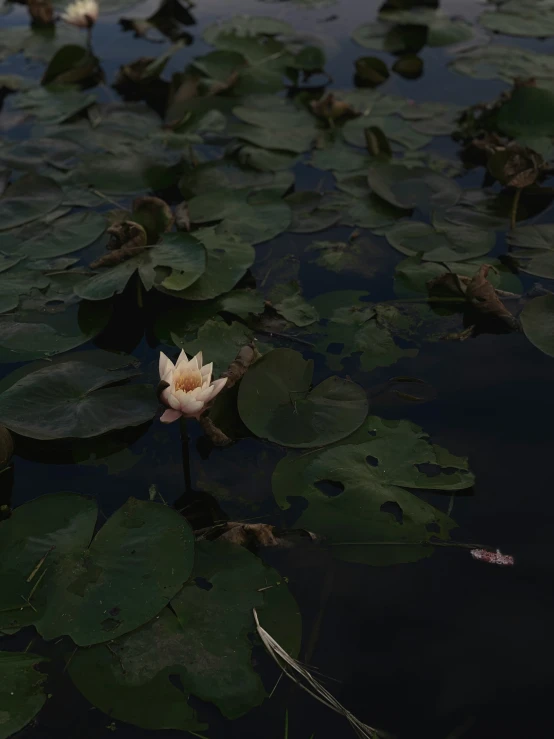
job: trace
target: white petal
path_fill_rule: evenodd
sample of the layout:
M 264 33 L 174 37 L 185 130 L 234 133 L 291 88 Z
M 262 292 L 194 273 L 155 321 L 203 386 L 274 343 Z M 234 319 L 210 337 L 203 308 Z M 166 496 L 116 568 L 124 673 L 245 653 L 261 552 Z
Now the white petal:
M 203 360 L 203 355 L 202 351 L 201 351 L 197 353 L 196 357 L 195 357 L 198 363 L 198 369 L 202 370 Z
M 192 398 L 187 394 L 181 403 L 181 412 L 184 416 L 189 417 L 195 417 L 204 409 L 205 405 L 202 401 L 196 400 Z
M 212 398 L 213 394 L 213 389 L 212 385 L 207 387 L 203 387 L 198 393 L 196 397 L 197 399 L 202 401 L 206 404 Z
M 180 410 L 180 403 L 179 399 L 177 395 L 170 392 L 168 392 L 167 395 L 167 404 L 172 408 L 176 410 Z
M 211 363 L 205 365 L 201 367 L 201 371 L 203 386 L 209 385 L 211 382 L 211 378 L 213 370 L 213 362 L 209 362 Z
M 159 370 L 160 380 L 167 381 L 166 379 L 174 369 L 174 366 L 170 359 L 162 352 L 160 352 L 159 363 Z
M 164 423 L 171 423 L 179 419 L 182 415 L 180 411 L 175 410 L 171 409 L 167 409 L 160 418 L 160 421 Z
M 228 379 L 229 378 L 225 377 L 214 381 L 211 385 L 211 387 L 215 389 L 213 393 L 212 398 L 216 396 L 223 388 L 226 384 Z
M 175 367 L 179 367 L 183 362 L 188 362 L 188 358 L 184 350 L 181 350 L 181 351 L 175 365 Z

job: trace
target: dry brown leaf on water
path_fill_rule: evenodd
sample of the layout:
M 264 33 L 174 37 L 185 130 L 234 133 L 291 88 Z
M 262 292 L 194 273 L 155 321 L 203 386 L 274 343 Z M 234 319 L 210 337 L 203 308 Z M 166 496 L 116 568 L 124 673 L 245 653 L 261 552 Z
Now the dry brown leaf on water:
M 110 239 L 107 246 L 109 253 L 101 257 L 90 265 L 92 269 L 117 265 L 126 260 L 141 253 L 145 249 L 147 242 L 147 235 L 145 230 L 140 224 L 130 221 L 122 221 L 124 222 L 114 224 L 107 229 Z
M 188 205 L 187 201 L 183 201 L 175 207 L 175 223 L 177 230 L 181 231 L 185 231 L 189 232 L 191 228 L 191 224 Z
M 239 78 L 239 74 L 238 70 L 234 70 L 231 74 L 225 81 L 213 81 L 209 88 L 207 92 L 206 97 L 212 97 L 217 95 L 230 89 L 237 83 Z
M 467 285 L 466 293 L 466 297 L 473 307 L 486 317 L 499 319 L 505 323 L 513 330 L 519 330 L 519 322 L 505 306 L 500 299 L 495 289 L 487 278 L 491 265 L 483 264 Z
M 427 286 L 430 292 L 444 292 L 456 296 L 465 297 L 468 284 L 471 280 L 470 277 L 464 276 L 451 272 L 447 272 L 427 282 Z
M 239 351 L 235 359 L 229 366 L 227 370 L 222 373 L 222 377 L 227 377 L 228 379 L 226 386 L 227 389 L 232 387 L 241 379 L 252 364 L 261 356 L 256 347 L 252 343 L 242 347 Z
M 54 21 L 54 11 L 50 0 L 28 0 L 27 4 L 30 15 L 34 24 L 43 26 L 48 25 L 52 25 Z
M 293 532 L 285 532 L 272 525 L 259 523 L 253 524 L 234 522 L 227 522 L 195 532 L 197 540 L 212 540 L 217 539 L 226 541 L 248 548 L 271 547 L 284 547 L 289 548 L 294 546 L 294 542 L 286 538 L 288 533 L 300 534 L 312 541 L 318 541 L 316 535 L 306 530 L 297 530 Z
M 32 19 L 33 23 L 39 26 L 45 26 L 52 25 L 54 21 L 54 11 L 50 0 L 28 0 L 27 4 L 29 13 Z
M 166 114 L 166 122 L 163 127 L 171 129 L 177 128 L 182 122 L 188 113 L 187 104 L 190 101 L 198 97 L 200 80 L 198 76 L 190 75 L 174 75 L 171 84 L 168 108 Z
M 545 163 L 542 156 L 528 147 L 522 146 L 514 141 L 505 146 L 497 145 L 493 150 L 489 158 L 487 165 L 489 173 L 501 184 L 509 187 L 524 188 L 534 184 L 545 168 Z
M 206 436 L 210 439 L 214 446 L 219 447 L 223 447 L 228 446 L 234 443 L 234 439 L 226 435 L 220 428 L 215 425 L 208 415 L 204 415 L 200 416 L 199 421 L 200 425 Z
M 311 101 L 310 106 L 314 114 L 319 117 L 328 120 L 335 120 L 344 117 L 357 117 L 362 114 L 358 112 L 348 103 L 340 100 L 335 97 L 333 93 L 330 93 L 316 101 Z

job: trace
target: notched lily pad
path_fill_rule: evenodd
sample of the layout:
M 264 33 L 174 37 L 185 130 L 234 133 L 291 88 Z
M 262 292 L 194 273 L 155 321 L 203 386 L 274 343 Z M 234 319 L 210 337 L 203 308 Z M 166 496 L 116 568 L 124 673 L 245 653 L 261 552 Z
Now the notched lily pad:
M 276 349 L 266 354 L 251 367 L 241 382 L 238 398 L 238 409 L 242 420 L 252 433 L 284 446 L 299 447 L 317 447 L 332 443 L 346 436 L 361 425 L 367 413 L 368 405 L 366 395 L 361 387 L 350 381 L 331 376 L 310 391 L 313 372 L 313 362 L 304 360 L 300 353 L 287 349 Z
M 109 518 L 91 542 L 97 516 L 96 503 L 79 495 L 58 494 L 40 497 L 16 509 L 9 519 L 1 523 L 2 581 L 5 585 L 0 596 L 2 606 L 0 621 L 6 629 L 32 622 L 47 641 L 67 634 L 80 646 L 102 643 L 134 630 L 158 614 L 189 578 L 194 558 L 194 539 L 191 529 L 184 518 L 167 506 L 131 498 Z
M 229 719 L 237 718 L 264 700 L 265 690 L 251 663 L 252 642 L 248 636 L 254 632 L 252 609 L 260 610 L 267 627 L 291 654 L 297 654 L 300 640 L 300 620 L 296 604 L 279 574 L 245 549 L 229 542 L 215 541 L 197 543 L 197 557 L 192 578 L 159 617 L 132 633 L 111 643 L 109 650 L 102 646 L 77 651 L 69 666 L 69 675 L 78 688 L 91 703 L 117 719 L 148 729 L 200 730 L 202 726 L 188 700 L 191 695 L 214 704 Z
M 68 438 L 86 438 L 99 435 L 111 430 L 140 425 L 152 419 L 157 410 L 157 401 L 152 387 L 148 385 L 114 385 L 130 378 L 135 372 L 105 370 L 90 364 L 69 359 L 32 372 L 18 380 L 0 395 L 0 421 L 14 432 L 27 437 L 42 440 Z

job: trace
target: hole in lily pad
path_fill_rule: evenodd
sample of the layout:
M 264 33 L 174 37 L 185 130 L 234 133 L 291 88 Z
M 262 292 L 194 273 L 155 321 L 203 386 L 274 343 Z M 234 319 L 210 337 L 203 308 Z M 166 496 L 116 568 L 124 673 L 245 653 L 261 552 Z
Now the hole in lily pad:
M 326 348 L 327 353 L 334 355 L 340 355 L 343 353 L 344 345 L 343 343 L 332 343 L 328 345 L 327 350 Z
M 325 495 L 329 497 L 336 497 L 341 494 L 344 490 L 344 486 L 341 482 L 337 481 L 329 480 L 322 480 L 315 483 L 315 487 L 319 490 Z
M 197 586 L 202 589 L 208 591 L 212 589 L 213 585 L 213 584 L 206 579 L 202 577 L 196 577 L 194 581 Z
M 426 530 L 432 533 L 440 534 L 441 529 L 439 525 L 435 522 L 431 522 L 426 524 Z
M 119 620 L 110 617 L 103 620 L 101 624 L 103 630 L 109 632 L 118 629 L 122 622 Z
M 215 254 L 223 255 L 227 253 L 226 252 L 224 249 L 218 248 L 214 248 L 213 250 L 212 248 L 212 253 Z
M 428 477 L 432 478 L 441 475 L 452 475 L 461 471 L 455 468 L 451 467 L 440 467 L 439 465 L 431 463 L 422 463 L 415 465 L 417 469 Z
M 394 516 L 397 523 L 402 524 L 403 522 L 403 513 L 402 509 L 398 503 L 394 501 L 388 501 L 383 503 L 380 508 L 381 512 L 389 513 Z
M 168 679 L 172 686 L 179 690 L 180 692 L 185 693 L 185 690 L 181 678 L 179 674 L 175 673 L 168 675 Z
M 371 466 L 373 467 L 377 467 L 379 463 L 377 458 L 373 457 L 375 456 L 368 455 L 366 458 L 366 462 Z

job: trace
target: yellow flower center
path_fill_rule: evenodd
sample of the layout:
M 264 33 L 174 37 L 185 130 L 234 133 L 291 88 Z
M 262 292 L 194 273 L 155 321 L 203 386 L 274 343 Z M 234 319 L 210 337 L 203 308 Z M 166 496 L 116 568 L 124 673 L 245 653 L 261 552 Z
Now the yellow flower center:
M 202 376 L 200 370 L 186 370 L 179 374 L 175 379 L 175 391 L 181 390 L 185 392 L 189 392 L 202 386 Z

